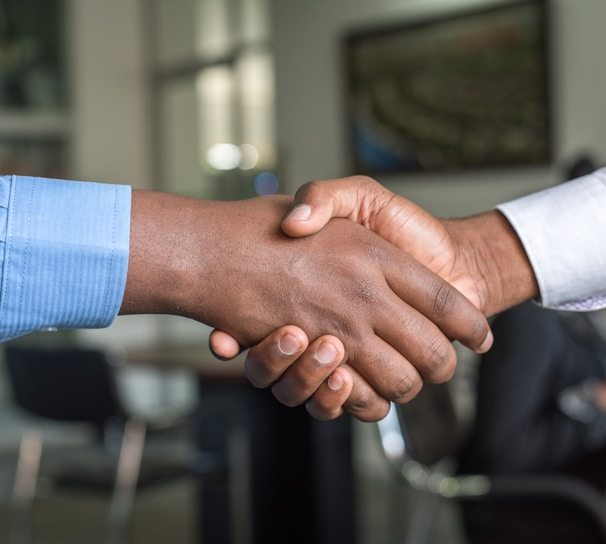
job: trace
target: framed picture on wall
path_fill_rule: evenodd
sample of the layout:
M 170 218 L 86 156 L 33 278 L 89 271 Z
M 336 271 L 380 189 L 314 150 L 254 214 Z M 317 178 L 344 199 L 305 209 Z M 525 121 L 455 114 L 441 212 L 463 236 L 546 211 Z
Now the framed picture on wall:
M 348 143 L 352 173 L 450 172 L 486 167 L 525 166 L 548 164 L 551 158 L 552 144 L 549 86 L 549 48 L 547 0 L 525 0 L 401 24 L 385 28 L 356 31 L 347 35 L 344 41 Z

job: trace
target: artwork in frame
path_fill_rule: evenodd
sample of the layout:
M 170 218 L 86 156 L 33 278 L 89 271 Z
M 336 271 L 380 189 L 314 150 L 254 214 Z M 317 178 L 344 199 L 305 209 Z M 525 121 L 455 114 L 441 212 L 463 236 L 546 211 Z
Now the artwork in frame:
M 448 172 L 490 167 L 544 165 L 549 163 L 552 151 L 549 88 L 549 48 L 547 0 L 525 0 L 386 28 L 358 31 L 347 35 L 345 40 L 346 96 L 349 147 L 352 173 L 370 174 L 420 172 Z

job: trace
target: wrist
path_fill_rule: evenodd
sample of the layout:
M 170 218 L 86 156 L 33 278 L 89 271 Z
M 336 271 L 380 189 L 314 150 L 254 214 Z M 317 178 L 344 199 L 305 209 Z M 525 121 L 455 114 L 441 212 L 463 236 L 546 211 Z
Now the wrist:
M 191 261 L 197 258 L 196 244 L 190 239 L 195 233 L 203 231 L 199 218 L 200 213 L 198 201 L 184 197 L 149 191 L 133 191 L 131 212 L 130 251 L 126 289 L 120 313 L 124 314 L 141 313 L 158 313 L 188 315 L 190 311 L 188 306 L 192 297 L 187 285 L 193 283 L 191 274 L 196 268 Z M 197 289 L 202 290 L 204 282 Z M 198 267 L 203 264 L 197 261 Z
M 478 215 L 461 219 L 445 221 L 445 224 L 457 246 L 457 258 L 472 277 L 477 289 L 481 309 L 485 315 L 490 316 L 527 300 L 538 297 L 539 292 L 534 273 L 523 247 L 516 233 L 504 216 L 497 209 Z

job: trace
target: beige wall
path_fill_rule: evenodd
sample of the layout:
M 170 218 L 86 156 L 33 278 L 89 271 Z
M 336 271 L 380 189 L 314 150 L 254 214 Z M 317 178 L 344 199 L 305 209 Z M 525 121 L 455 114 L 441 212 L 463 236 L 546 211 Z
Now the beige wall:
M 127 183 L 137 187 L 147 187 L 150 179 L 149 148 L 149 123 L 145 68 L 145 52 L 143 48 L 143 21 L 138 0 L 66 0 L 68 17 L 68 53 L 71 66 L 73 102 L 73 169 L 75 177 L 95 181 Z
M 310 179 L 338 176 L 346 174 L 342 88 L 342 71 L 339 61 L 340 38 L 345 31 L 437 13 L 460 6 L 479 6 L 495 4 L 494 0 L 308 0 L 273 0 L 272 5 L 276 61 L 277 129 L 279 147 L 287 159 L 286 177 L 290 190 Z M 606 19 L 606 3 L 602 0 L 553 0 L 554 24 L 554 117 L 558 130 L 556 136 L 556 164 L 580 150 L 589 150 L 606 160 L 606 121 L 602 113 L 606 106 L 606 59 L 601 53 L 606 47 L 606 38 L 601 27 Z M 453 176 L 449 175 L 398 178 L 385 176 L 380 181 L 442 216 L 457 216 L 482 210 L 504 200 L 550 185 L 560 179 L 559 170 L 555 167 L 474 173 Z

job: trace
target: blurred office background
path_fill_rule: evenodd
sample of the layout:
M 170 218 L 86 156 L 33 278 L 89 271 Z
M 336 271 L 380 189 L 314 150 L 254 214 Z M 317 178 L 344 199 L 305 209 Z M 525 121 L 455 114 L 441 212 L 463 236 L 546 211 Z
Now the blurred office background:
M 347 130 L 345 37 L 376 28 L 407 24 L 502 4 L 494 0 L 104 0 L 2 0 L 0 12 L 0 174 L 18 173 L 124 184 L 208 198 L 246 198 L 257 194 L 292 193 L 305 181 L 353 174 Z M 549 48 L 546 56 L 550 150 L 546 159 L 535 164 L 500 165 L 439 171 L 379 172 L 376 179 L 441 217 L 472 214 L 509 199 L 559 183 L 563 164 L 579 152 L 606 158 L 606 126 L 602 114 L 606 93 L 606 64 L 603 26 L 606 19 L 606 4 L 601 0 L 550 0 L 548 20 Z M 394 484 L 381 456 L 374 425 L 352 422 L 355 534 L 358 544 L 400 542 L 406 522 L 407 494 Z M 36 334 L 19 342 L 31 344 L 69 344 L 130 352 L 158 345 L 204 346 L 209 328 L 184 319 L 162 316 L 119 317 L 109 329 Z M 143 494 L 135 500 L 135 542 L 200 542 L 197 480 L 185 478 L 169 484 L 163 492 Z M 36 542 L 102 542 L 104 497 L 64 495 L 41 487 L 35 507 Z M 187 368 L 163 370 L 142 366 L 120 373 L 128 398 L 142 410 L 155 410 L 154 399 L 161 395 L 164 408 L 195 412 L 198 400 L 197 380 Z M 8 533 L 11 490 L 20 436 L 31 420 L 15 406 L 7 379 L 0 378 L 0 542 Z M 69 428 L 49 425 L 50 445 L 58 448 L 87 439 Z M 465 542 L 458 526 L 456 511 L 445 511 L 444 535 L 439 542 Z M 67 537 L 61 527 L 79 522 L 83 531 Z M 461 349 L 462 366 L 473 365 L 473 356 Z

